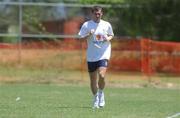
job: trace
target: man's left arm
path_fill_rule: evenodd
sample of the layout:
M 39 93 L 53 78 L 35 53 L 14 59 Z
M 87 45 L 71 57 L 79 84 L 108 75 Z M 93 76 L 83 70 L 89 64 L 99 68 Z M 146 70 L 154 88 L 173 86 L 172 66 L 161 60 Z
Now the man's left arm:
M 104 40 L 109 41 L 113 39 L 114 35 L 113 30 L 111 25 L 109 24 L 107 32 L 108 33 L 104 36 Z
M 114 36 L 112 35 L 105 35 L 105 38 L 103 38 L 107 41 L 108 41 L 112 40 Z

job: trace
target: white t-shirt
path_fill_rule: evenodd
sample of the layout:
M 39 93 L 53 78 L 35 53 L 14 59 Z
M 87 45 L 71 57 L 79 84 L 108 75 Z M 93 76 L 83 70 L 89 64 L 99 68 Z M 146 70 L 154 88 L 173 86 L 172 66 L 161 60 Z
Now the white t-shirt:
M 90 21 L 85 22 L 82 26 L 78 34 L 79 36 L 83 38 L 83 37 L 87 36 L 87 35 L 90 31 L 94 30 L 94 32 L 90 38 L 87 41 L 88 46 L 87 51 L 87 61 L 89 62 L 93 62 L 104 59 L 108 59 L 109 60 L 111 53 L 111 43 L 108 41 L 104 41 L 103 38 L 105 35 L 109 35 L 114 36 L 114 35 L 111 24 L 109 22 L 102 20 L 101 19 L 99 23 L 97 23 L 92 20 L 88 20 Z

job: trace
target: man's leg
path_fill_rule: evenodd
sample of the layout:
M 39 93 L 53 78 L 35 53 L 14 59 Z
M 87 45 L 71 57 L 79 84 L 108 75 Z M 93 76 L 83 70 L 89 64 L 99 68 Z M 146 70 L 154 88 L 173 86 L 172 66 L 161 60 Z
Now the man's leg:
M 95 72 L 89 72 L 90 80 L 90 84 L 91 90 L 93 94 L 93 95 L 97 95 L 96 94 L 98 90 L 97 79 L 97 71 L 93 71 Z
M 93 101 L 93 108 L 99 108 L 99 99 L 98 90 L 97 77 L 97 71 L 93 71 L 95 72 L 89 72 L 90 80 L 90 84 L 91 90 L 94 96 Z
M 104 93 L 103 91 L 105 87 L 105 76 L 107 68 L 108 67 L 100 67 L 98 70 L 99 79 L 98 83 L 99 89 L 98 93 L 99 99 L 99 105 L 100 107 L 104 107 L 105 106 L 105 102 Z
M 100 67 L 98 70 L 99 79 L 98 84 L 100 90 L 103 90 L 105 86 L 105 76 L 107 68 L 108 67 Z

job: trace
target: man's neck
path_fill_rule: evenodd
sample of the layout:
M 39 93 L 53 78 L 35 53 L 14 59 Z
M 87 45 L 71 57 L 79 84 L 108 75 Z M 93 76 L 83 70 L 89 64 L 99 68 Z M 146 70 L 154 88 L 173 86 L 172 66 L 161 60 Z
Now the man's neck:
M 96 20 L 92 20 L 96 23 L 99 23 L 100 21 L 100 19 Z

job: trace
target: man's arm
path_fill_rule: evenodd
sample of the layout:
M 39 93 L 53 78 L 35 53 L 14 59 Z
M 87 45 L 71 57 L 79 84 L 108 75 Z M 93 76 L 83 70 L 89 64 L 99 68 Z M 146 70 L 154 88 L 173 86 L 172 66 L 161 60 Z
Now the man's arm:
M 106 40 L 109 41 L 113 39 L 113 37 L 114 36 L 110 35 L 106 37 Z
M 88 35 L 82 36 L 79 35 L 79 38 L 82 39 L 87 39 L 93 35 L 94 31 L 93 29 L 88 33 L 86 34 Z
M 113 39 L 114 36 L 112 35 L 105 35 L 104 38 L 105 41 L 109 41 Z

